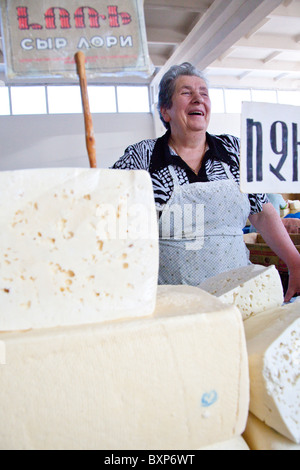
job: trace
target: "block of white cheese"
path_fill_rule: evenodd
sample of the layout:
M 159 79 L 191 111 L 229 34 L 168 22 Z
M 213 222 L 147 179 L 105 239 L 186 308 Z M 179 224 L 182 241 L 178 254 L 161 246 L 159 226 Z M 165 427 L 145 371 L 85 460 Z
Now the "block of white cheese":
M 218 442 L 229 440 L 242 434 L 246 426 L 249 403 L 249 378 L 245 335 L 240 313 L 236 307 L 224 304 L 196 287 L 186 286 L 160 286 L 155 314 L 149 317 L 89 325 L 4 333 L 0 334 L 0 339 L 6 348 L 6 365 L 0 365 L 0 449 L 150 449 L 195 449 Z
M 287 451 L 300 450 L 300 445 L 293 442 L 280 434 L 265 424 L 257 418 L 250 412 L 249 415 L 245 432 L 243 433 L 243 437 L 246 442 L 251 450 L 266 451 Z
M 289 214 L 290 214 L 290 208 L 286 208 L 284 209 L 280 209 L 280 215 L 282 218 Z
M 287 438 L 299 444 L 300 440 L 300 303 L 295 302 L 247 319 L 244 323 L 249 361 L 250 383 L 250 411 L 263 422 Z
M 226 451 L 231 450 L 248 451 L 250 450 L 246 442 L 242 436 L 238 436 L 238 437 L 232 439 L 228 441 L 218 443 L 205 447 L 198 449 L 201 451 L 205 450 L 208 451 L 219 450 Z
M 292 200 L 294 201 L 290 201 L 289 204 L 291 211 L 300 212 L 300 200 Z
M 0 246 L 1 250 L 0 271 L 0 330 L 13 330 L 90 323 L 125 317 L 149 315 L 153 313 L 155 306 L 158 266 L 158 235 L 156 214 L 151 180 L 147 172 L 94 169 L 60 169 L 27 170 L 0 173 Z
M 272 308 L 278 307 L 282 305 L 284 300 L 283 288 L 279 273 L 274 265 L 268 267 L 252 264 L 247 266 L 231 270 L 208 279 L 199 285 L 200 288 L 219 298 L 223 302 L 236 305 L 240 310 L 244 320 L 250 316 Z

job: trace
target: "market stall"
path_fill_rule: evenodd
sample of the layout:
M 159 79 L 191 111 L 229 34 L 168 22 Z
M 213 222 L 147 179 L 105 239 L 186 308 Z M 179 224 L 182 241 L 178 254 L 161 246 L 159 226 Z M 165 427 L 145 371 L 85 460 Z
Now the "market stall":
M 280 259 L 271 252 L 259 233 L 250 234 L 252 242 L 246 240 L 252 263 L 226 270 L 196 285 L 159 284 L 160 244 L 159 230 L 151 176 L 144 170 L 103 169 L 97 155 L 88 98 L 86 68 L 96 74 L 101 58 L 76 53 L 70 58 L 67 45 L 71 43 L 67 36 L 49 37 L 49 30 L 56 30 L 55 18 L 66 32 L 72 29 L 70 11 L 43 1 L 42 13 L 36 5 L 32 11 L 16 2 L 4 1 L 4 24 L 15 24 L 18 34 L 16 39 L 10 30 L 6 30 L 8 75 L 65 73 L 78 75 L 82 94 L 84 133 L 90 168 L 64 168 L 5 171 L 0 173 L 0 404 L 0 450 L 92 450 L 115 451 L 107 463 L 123 463 L 117 451 L 163 451 L 174 456 L 198 454 L 202 450 L 243 450 L 300 449 L 299 383 L 300 351 L 300 303 L 296 295 L 291 302 L 284 303 L 284 277 L 287 272 Z M 87 19 L 90 29 L 103 27 L 103 22 L 111 29 L 131 24 L 130 4 L 128 0 L 122 8 L 106 4 L 105 15 L 92 0 L 86 8 L 73 1 L 75 29 L 80 30 Z M 138 74 L 149 71 L 148 54 L 137 45 L 138 53 L 118 55 L 116 66 L 109 65 L 110 48 L 117 36 L 94 35 L 88 38 L 75 36 L 77 46 L 107 47 L 102 66 L 106 74 L 121 74 L 136 66 Z M 194 103 L 188 119 L 195 121 L 206 117 L 206 107 L 196 109 Z M 291 233 L 290 237 L 300 254 L 300 233 Z M 243 201 L 242 221 L 249 205 L 248 196 L 237 194 Z M 281 210 L 298 211 L 297 197 Z M 130 45 L 129 33 L 118 38 L 121 48 Z M 231 177 L 230 187 L 241 193 Z M 243 237 L 242 232 L 231 236 L 238 237 L 239 247 Z M 23 61 L 23 51 L 33 53 Z M 144 35 L 142 28 L 135 28 L 137 34 Z

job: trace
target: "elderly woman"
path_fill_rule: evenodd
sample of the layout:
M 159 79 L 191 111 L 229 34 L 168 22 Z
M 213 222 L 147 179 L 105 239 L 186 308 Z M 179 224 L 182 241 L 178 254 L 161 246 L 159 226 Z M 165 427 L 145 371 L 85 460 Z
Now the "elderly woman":
M 229 135 L 214 136 L 207 132 L 211 111 L 211 105 L 207 83 L 202 73 L 189 64 L 185 63 L 179 66 L 174 66 L 165 74 L 160 83 L 159 104 L 160 116 L 168 132 L 162 137 L 154 140 L 146 140 L 128 147 L 123 156 L 112 168 L 119 169 L 146 169 L 152 177 L 155 200 L 159 216 L 160 240 L 160 257 L 159 284 L 179 284 L 198 285 L 206 279 L 219 273 L 249 264 L 249 256 L 243 238 L 243 229 L 248 218 L 269 245 L 288 266 L 290 274 L 289 288 L 286 297 L 286 302 L 300 290 L 300 255 L 291 241 L 275 209 L 264 194 L 241 194 L 239 187 L 239 139 Z

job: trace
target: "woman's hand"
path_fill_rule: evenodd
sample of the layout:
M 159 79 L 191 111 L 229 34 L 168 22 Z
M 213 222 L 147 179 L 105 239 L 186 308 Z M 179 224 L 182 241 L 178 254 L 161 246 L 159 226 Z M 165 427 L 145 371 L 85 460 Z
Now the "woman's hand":
M 285 298 L 286 302 L 290 301 L 293 296 L 300 293 L 300 254 L 296 248 L 283 224 L 281 219 L 274 207 L 269 202 L 263 206 L 263 211 L 249 216 L 250 223 L 253 224 L 257 231 L 260 233 L 267 244 L 287 266 L 289 271 L 289 283 Z
M 296 294 L 300 294 L 300 265 L 298 266 L 294 266 L 290 268 L 289 269 L 289 280 L 288 289 L 285 295 L 285 302 L 289 302 L 293 296 L 294 297 Z

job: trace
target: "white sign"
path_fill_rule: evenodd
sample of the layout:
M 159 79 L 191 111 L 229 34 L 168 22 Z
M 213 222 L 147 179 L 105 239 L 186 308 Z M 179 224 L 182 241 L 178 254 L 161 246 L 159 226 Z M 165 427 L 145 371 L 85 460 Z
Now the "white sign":
M 300 193 L 300 107 L 294 106 L 262 103 L 244 102 L 242 108 L 241 153 L 240 162 L 241 184 L 241 191 L 245 193 Z

